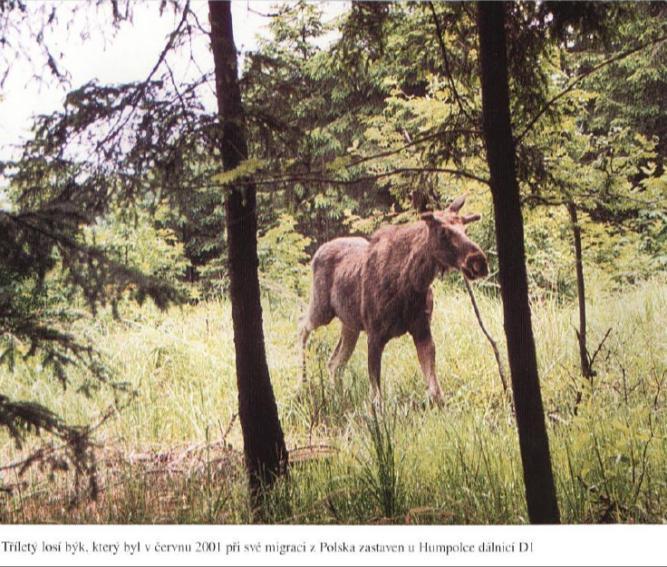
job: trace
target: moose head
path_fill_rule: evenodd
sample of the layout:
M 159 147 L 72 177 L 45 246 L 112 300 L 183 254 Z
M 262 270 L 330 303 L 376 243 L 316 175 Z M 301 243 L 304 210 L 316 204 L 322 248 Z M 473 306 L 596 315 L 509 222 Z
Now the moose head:
M 479 246 L 466 235 L 466 225 L 481 218 L 480 214 L 469 214 L 461 216 L 459 212 L 465 203 L 465 195 L 454 200 L 445 211 L 427 211 L 420 216 L 426 223 L 429 229 L 428 246 L 431 256 L 444 270 L 455 269 L 460 270 L 466 278 L 472 280 L 486 276 L 488 272 L 488 266 L 486 257 Z

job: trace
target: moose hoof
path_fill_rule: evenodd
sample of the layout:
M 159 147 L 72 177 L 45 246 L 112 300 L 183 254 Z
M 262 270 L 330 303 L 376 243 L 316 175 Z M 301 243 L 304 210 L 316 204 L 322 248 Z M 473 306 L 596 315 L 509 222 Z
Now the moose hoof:
M 444 398 L 442 392 L 438 390 L 439 391 L 429 391 L 429 399 L 432 406 L 443 407 L 444 403 Z
M 338 369 L 331 369 L 330 367 L 329 371 L 328 371 L 330 383 L 334 385 L 338 384 L 341 380 L 341 371 Z
M 372 404 L 374 408 L 376 411 L 381 413 L 383 410 L 383 401 L 381 395 L 377 394 L 372 396 Z

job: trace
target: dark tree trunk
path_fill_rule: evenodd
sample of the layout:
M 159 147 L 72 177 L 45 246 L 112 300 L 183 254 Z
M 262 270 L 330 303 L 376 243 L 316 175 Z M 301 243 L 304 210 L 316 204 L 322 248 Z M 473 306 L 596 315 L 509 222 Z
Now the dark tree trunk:
M 245 459 L 252 493 L 256 496 L 262 486 L 269 486 L 277 476 L 286 470 L 288 457 L 268 369 L 264 342 L 258 273 L 257 241 L 256 192 L 252 184 L 231 188 L 225 198 L 228 244 L 230 283 L 239 403 L 239 416 L 243 434 Z M 237 56 L 233 35 L 230 3 L 210 1 L 209 6 L 211 41 L 215 66 L 217 100 L 222 129 L 221 151 L 225 171 L 233 169 L 248 156 L 244 119 L 237 73 Z
M 586 309 L 585 282 L 583 270 L 583 264 L 581 234 L 581 228 L 578 222 L 578 217 L 576 205 L 572 202 L 568 202 L 567 207 L 570 217 L 572 227 L 575 255 L 578 305 L 579 311 L 579 327 L 577 334 L 580 356 L 580 363 L 582 375 L 589 380 L 593 377 L 593 372 L 587 347 L 587 324 Z
M 505 5 L 501 2 L 479 2 L 478 7 L 478 27 L 480 47 L 483 115 L 483 125 L 494 205 L 501 289 L 504 313 L 504 321 L 520 445 L 529 518 L 532 523 L 559 523 L 559 516 L 537 368 L 536 353 L 531 321 L 525 260 L 523 224 L 515 165 L 515 148 L 511 127 L 505 31 Z

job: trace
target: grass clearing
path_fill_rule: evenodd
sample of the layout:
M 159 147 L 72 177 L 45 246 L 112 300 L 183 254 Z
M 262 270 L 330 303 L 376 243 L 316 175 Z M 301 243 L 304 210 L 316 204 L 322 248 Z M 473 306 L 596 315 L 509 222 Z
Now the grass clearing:
M 464 288 L 437 283 L 433 325 L 439 377 L 447 401 L 443 409 L 431 408 L 410 337 L 390 341 L 383 358 L 384 415 L 374 415 L 370 403 L 364 336 L 339 382 L 330 383 L 325 363 L 337 339 L 337 323 L 314 332 L 308 351 L 308 385 L 300 385 L 296 328 L 299 311 L 294 302 L 275 298 L 265 301 L 264 316 L 268 358 L 280 414 L 293 464 L 289 479 L 281 480 L 267 499 L 268 520 L 277 523 L 403 523 L 510 524 L 527 522 L 517 436 L 510 406 L 505 401 L 493 354 L 478 325 Z M 235 418 L 237 405 L 230 309 L 225 301 L 212 301 L 161 313 L 150 306 L 132 309 L 123 323 L 104 316 L 91 322 L 88 329 L 134 397 L 103 388 L 90 400 L 71 387 L 66 392 L 36 366 L 21 363 L 13 373 L 1 370 L 0 392 L 46 404 L 70 423 L 90 424 L 112 407 L 119 410 L 97 430 L 100 496 L 97 502 L 76 499 L 75 475 L 38 468 L 2 470 L 3 481 L 14 489 L 1 497 L 0 521 L 26 523 L 245 523 L 252 520 L 247 503 L 240 428 Z M 580 377 L 575 337 L 576 305 L 548 299 L 532 306 L 544 401 L 561 513 L 564 522 L 667 522 L 667 426 L 667 284 L 656 280 L 618 293 L 590 294 L 590 349 L 612 328 L 596 359 L 596 375 L 590 383 Z M 478 292 L 478 302 L 486 324 L 504 354 L 501 306 L 498 299 Z M 26 457 L 31 447 L 19 452 L 6 436 L 0 437 L 1 462 L 10 463 Z

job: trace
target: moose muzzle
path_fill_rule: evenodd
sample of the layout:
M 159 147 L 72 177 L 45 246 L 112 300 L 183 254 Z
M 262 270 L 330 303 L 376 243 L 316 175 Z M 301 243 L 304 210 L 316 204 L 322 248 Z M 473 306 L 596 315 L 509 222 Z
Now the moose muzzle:
M 467 279 L 474 280 L 488 275 L 488 265 L 486 257 L 482 251 L 475 251 L 468 255 L 462 265 L 461 270 Z

